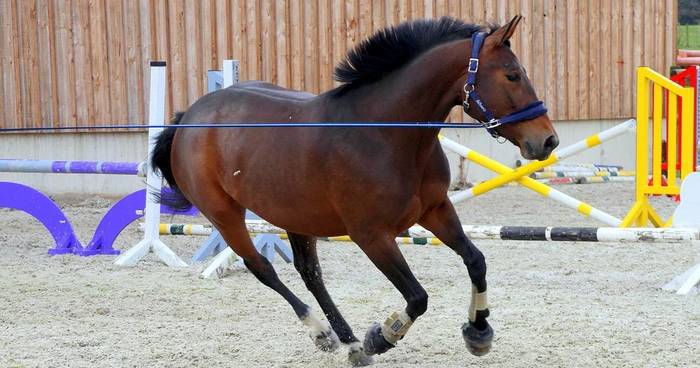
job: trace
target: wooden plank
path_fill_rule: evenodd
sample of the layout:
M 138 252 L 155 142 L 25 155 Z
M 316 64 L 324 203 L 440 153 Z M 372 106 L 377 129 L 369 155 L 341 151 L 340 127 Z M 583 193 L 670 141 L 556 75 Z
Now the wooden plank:
M 185 23 L 185 42 L 184 46 L 185 50 L 186 70 L 186 74 L 180 75 L 174 75 L 174 78 L 183 79 L 187 92 L 187 102 L 182 108 L 184 109 L 188 107 L 202 95 L 204 91 L 203 81 L 206 75 L 206 70 L 202 70 L 201 59 L 202 61 L 202 42 L 200 22 L 201 2 L 185 1 L 184 21 Z
M 103 0 L 96 0 L 89 3 L 89 8 L 90 24 L 89 22 L 92 89 L 94 105 L 93 113 L 94 119 L 97 124 L 104 124 L 112 121 L 110 93 L 110 80 L 108 50 L 107 28 L 105 14 L 107 11 Z M 57 73 L 63 74 L 66 70 L 57 62 Z
M 106 18 L 107 31 L 108 53 L 109 85 L 110 107 L 111 115 L 114 123 L 122 123 L 126 120 L 127 116 L 126 75 L 126 67 L 124 37 L 123 27 L 124 17 L 121 6 L 121 2 L 111 1 L 107 1 Z
M 156 24 L 156 13 L 153 0 L 141 0 L 139 3 L 139 26 L 141 35 L 140 54 L 141 61 L 138 66 L 141 74 L 140 78 L 141 86 L 141 94 L 143 98 L 141 102 L 141 109 L 142 113 L 138 120 L 133 122 L 143 124 L 146 120 L 146 116 L 148 113 L 148 108 L 150 92 L 150 71 L 147 65 L 152 60 L 156 60 L 156 32 L 155 28 Z
M 420 19 L 425 17 L 425 0 L 411 0 L 411 13 L 410 15 L 411 19 Z
M 168 4 L 169 8 L 169 16 L 168 23 L 170 35 L 169 42 L 169 47 L 170 53 L 168 61 L 168 67 L 170 78 L 169 90 L 171 91 L 173 104 L 173 111 L 182 111 L 188 107 L 187 69 L 186 34 L 190 31 L 186 29 L 185 18 L 185 0 L 170 0 Z
M 144 115 L 143 102 L 146 99 L 142 89 L 143 83 L 143 76 L 142 71 L 145 64 L 142 59 L 141 48 L 140 18 L 139 5 L 136 0 L 126 0 L 122 3 L 124 15 L 128 15 L 124 18 L 124 29 L 126 53 L 126 74 L 127 96 L 127 120 L 130 124 L 140 122 Z
M 434 4 L 435 12 L 435 17 L 437 18 L 448 15 L 448 11 L 447 0 L 435 0 Z
M 624 61 L 622 39 L 622 24 L 625 23 L 620 21 L 622 17 L 622 1 L 617 1 L 612 3 L 611 16 L 609 20 L 610 24 L 611 42 L 611 64 L 612 68 L 611 89 L 611 118 L 618 118 L 624 116 L 623 103 L 624 95 L 629 94 L 622 88 L 622 80 L 624 72 Z
M 166 116 L 172 116 L 173 112 L 178 110 L 174 107 L 175 101 L 175 97 L 174 89 L 176 85 L 173 79 L 174 62 L 171 51 L 171 26 L 171 22 L 176 24 L 176 19 L 170 20 L 171 8 L 171 4 L 166 0 L 154 0 L 154 10 L 156 14 L 152 19 L 154 23 L 155 41 L 153 48 L 155 56 L 148 61 L 167 61 L 166 109 Z M 150 68 L 146 65 L 147 74 L 145 80 L 150 82 Z M 147 114 L 144 118 L 144 122 L 147 122 Z M 179 84 L 178 88 L 183 88 Z M 178 93 L 182 94 L 182 89 Z M 146 113 L 148 113 L 148 109 L 145 109 Z
M 371 0 L 359 0 L 358 8 L 359 10 L 359 29 L 358 42 L 360 42 L 370 35 L 373 29 L 372 26 L 372 21 Z
M 75 82 L 74 67 L 70 64 L 73 59 L 72 34 L 71 7 L 61 6 L 60 1 L 58 3 L 54 2 L 56 28 L 57 32 L 56 36 L 57 64 L 57 70 L 60 71 L 58 85 L 59 121 L 62 126 L 75 126 L 76 122 L 76 105 L 74 92 Z
M 289 59 L 290 55 L 289 42 L 289 0 L 277 0 L 275 4 L 276 24 L 275 38 L 276 40 L 276 55 L 277 83 L 284 87 L 290 87 L 290 78 Z
M 632 1 L 632 21 L 633 35 L 632 44 L 633 56 L 630 75 L 631 77 L 636 75 L 636 68 L 642 64 L 642 50 L 644 47 L 644 39 L 643 35 L 645 31 L 643 27 L 643 8 L 644 4 L 643 1 Z M 636 88 L 632 90 L 636 99 Z M 635 106 L 634 102 L 631 106 Z
M 578 8 L 579 18 L 577 33 L 578 46 L 578 79 L 576 91 L 579 102 L 580 119 L 589 119 L 591 115 L 589 114 L 590 96 L 590 82 L 589 51 L 590 46 L 589 19 L 589 13 L 590 5 L 587 3 L 581 3 Z
M 333 82 L 333 74 L 334 66 L 338 64 L 344 57 L 346 50 L 347 33 L 346 26 L 347 28 L 346 17 L 346 4 L 341 0 L 334 0 L 331 5 L 332 19 L 332 25 L 331 23 L 333 37 L 331 37 L 332 49 L 331 65 L 329 65 L 329 70 L 331 81 L 329 88 L 335 87 L 338 83 Z
M 39 73 L 41 75 L 40 102 L 40 120 L 42 126 L 53 126 L 57 119 L 55 118 L 58 107 L 56 87 L 55 50 L 53 46 L 55 42 L 53 15 L 53 3 L 49 1 L 40 1 L 37 8 L 38 35 Z M 2 106 L 4 99 L 0 98 L 0 111 L 5 110 Z M 2 48 L 0 45 L 0 55 L 3 55 Z M 4 115 L 0 112 L 0 121 Z M 0 73 L 0 79 L 1 81 L 3 73 Z M 0 87 L 4 83 L 0 81 Z M 0 59 L 0 66 L 2 62 Z
M 36 2 L 32 1 L 20 1 L 18 4 L 18 19 L 23 20 L 18 23 L 20 34 L 20 72 L 25 83 L 21 83 L 22 113 L 22 119 L 24 122 L 24 126 L 41 126 L 40 98 L 41 80 L 40 80 L 38 47 L 37 10 Z
M 316 2 L 304 2 L 304 32 L 305 40 L 304 49 L 305 53 L 303 62 L 304 64 L 304 71 L 303 75 L 304 79 L 305 90 L 314 93 L 320 92 L 319 77 L 318 36 L 318 7 Z
M 557 90 L 557 85 L 563 81 L 558 80 L 557 63 L 556 27 L 556 12 L 554 0 L 544 0 L 544 12 L 543 16 L 544 24 L 544 29 L 543 33 L 544 39 L 544 52 L 543 54 L 545 67 L 543 76 L 544 78 L 544 100 L 547 105 L 550 117 L 554 119 L 558 119 L 560 109 Z
M 523 17 L 519 25 L 518 35 L 515 37 L 519 37 L 519 43 L 521 44 L 520 51 L 518 55 L 521 64 L 525 69 L 530 79 L 532 79 L 532 75 L 531 71 L 533 67 L 532 55 L 531 51 L 532 47 L 532 43 L 533 15 L 531 11 L 532 7 L 531 0 L 522 0 L 520 6 L 519 12 Z M 541 96 L 542 91 L 535 91 Z
M 432 18 L 435 16 L 434 13 L 434 6 L 435 0 L 424 0 L 423 3 L 423 17 L 426 18 Z
M 588 120 L 592 117 L 599 117 L 601 111 L 600 106 L 601 102 L 600 97 L 600 89 L 599 78 L 601 69 L 600 65 L 601 47 L 599 40 L 593 39 L 593 43 L 590 39 L 588 45 L 589 49 L 588 67 L 590 83 L 589 87 L 592 91 L 588 97 L 590 102 Z M 589 0 L 589 19 L 588 38 L 591 34 L 595 35 L 599 35 L 599 23 L 598 10 L 601 5 L 601 1 L 607 0 Z
M 572 120 L 576 119 L 580 119 L 581 113 L 579 110 L 579 97 L 577 93 L 576 86 L 578 79 L 579 68 L 578 55 L 579 41 L 577 34 L 579 16 L 578 12 L 579 2 L 574 0 L 567 2 L 565 23 L 566 33 L 561 35 L 566 38 L 568 43 L 565 54 L 563 55 L 566 59 L 565 63 L 567 67 L 567 73 L 565 77 L 567 80 L 566 90 L 568 94 L 566 99 L 567 105 L 567 118 Z
M 598 79 L 599 83 L 600 99 L 600 114 L 595 118 L 611 118 L 612 104 L 612 83 L 614 76 L 615 64 L 611 56 L 612 43 L 611 45 L 612 36 L 610 28 L 610 15 L 612 12 L 612 3 L 608 1 L 602 1 L 598 9 L 599 25 L 599 34 L 600 34 L 598 46 L 600 49 L 599 75 Z
M 398 0 L 391 0 L 385 2 L 386 24 L 389 25 L 395 25 L 399 23 L 400 13 L 399 7 L 401 2 Z
M 382 28 L 386 25 L 386 10 L 384 6 L 384 0 L 372 0 L 371 10 L 372 18 L 372 31 L 369 33 L 372 34 L 376 31 Z
M 486 15 L 485 4 L 480 0 L 472 0 L 472 6 L 473 12 L 472 16 L 473 18 L 472 22 L 475 23 L 484 23 L 488 20 L 486 20 Z M 542 1 L 540 0 L 534 0 L 537 1 Z
M 247 67 L 248 61 L 247 47 L 246 43 L 248 38 L 247 33 L 247 23 L 246 4 L 244 0 L 237 1 L 234 1 L 231 7 L 232 37 L 232 58 L 239 60 L 241 64 L 239 68 L 239 76 L 241 81 L 250 80 Z
M 291 1 L 290 6 L 290 33 L 291 59 L 290 61 L 291 65 L 290 69 L 291 73 L 291 88 L 299 90 L 305 90 L 304 77 L 304 61 L 303 61 L 305 53 L 304 46 L 305 48 L 303 7 L 302 3 L 297 1 Z
M 400 23 L 405 22 L 412 19 L 413 9 L 413 0 L 401 0 L 397 2 L 398 12 L 398 17 L 397 21 Z
M 669 71 L 665 65 L 666 54 L 664 51 L 666 50 L 665 45 L 665 18 L 664 13 L 665 9 L 665 5 L 663 1 L 655 1 L 654 4 L 655 15 L 654 13 L 655 29 L 655 41 L 654 54 L 656 59 L 655 64 L 657 70 L 661 71 L 663 75 L 668 75 Z
M 276 34 L 275 26 L 276 27 L 274 3 L 270 0 L 261 0 L 260 5 L 260 37 L 261 51 L 260 55 L 261 59 L 261 80 L 263 80 L 275 84 L 277 79 L 276 70 L 276 63 L 274 62 L 276 49 L 274 38 Z
M 20 127 L 24 125 L 19 122 L 21 115 L 21 110 L 20 99 L 15 91 L 19 91 L 19 53 L 17 33 L 16 1 L 6 1 L 0 2 L 0 13 L 2 17 L 2 21 L 0 24 L 0 34 L 2 34 L 0 46 L 0 62 L 4 92 L 2 96 L 4 108 L 3 120 L 3 126 L 10 128 Z
M 544 2 L 536 0 L 532 2 L 532 36 L 531 40 L 533 59 L 533 65 L 530 66 L 531 81 L 538 95 L 542 98 L 549 108 L 553 102 L 547 100 L 547 92 L 545 88 L 546 77 L 545 74 L 545 63 L 544 59 L 546 50 L 545 46 L 544 27 L 545 20 L 544 16 Z
M 486 1 L 484 5 L 485 10 L 485 14 L 484 18 L 486 22 L 490 22 L 493 23 L 497 22 L 497 13 L 496 6 L 499 4 L 495 1 Z
M 201 82 L 201 89 L 200 94 L 206 93 L 206 75 L 208 70 L 219 69 L 223 59 L 219 56 L 218 41 L 216 36 L 217 32 L 217 22 L 216 5 L 215 0 L 202 0 L 199 19 L 200 28 L 201 46 L 197 46 L 201 54 L 200 68 Z M 225 34 L 229 33 L 229 29 L 222 28 L 220 33 Z
M 80 107 L 76 109 L 78 125 L 92 125 L 96 124 L 94 112 L 94 97 L 92 79 L 92 58 L 90 50 L 90 11 L 87 3 L 80 1 L 72 1 L 72 11 L 73 45 L 74 49 L 75 87 L 76 104 Z
M 255 80 L 260 80 L 262 76 L 260 69 L 262 64 L 261 53 L 260 20 L 260 0 L 246 0 L 246 15 L 247 41 L 246 45 L 247 54 L 245 55 L 246 61 L 243 66 L 248 72 L 248 79 Z
M 666 19 L 664 32 L 666 36 L 665 45 L 663 51 L 666 57 L 665 62 L 665 70 L 668 70 L 675 62 L 675 57 L 677 54 L 677 46 L 676 42 L 677 36 L 676 36 L 678 20 L 677 21 L 678 8 L 675 0 L 665 0 L 665 15 Z
M 623 94 L 621 108 L 623 113 L 629 116 L 635 116 L 634 105 L 635 93 L 633 83 L 636 79 L 634 69 L 634 30 L 631 25 L 633 22 L 633 11 L 632 0 L 624 0 L 622 8 L 622 21 L 618 23 L 626 26 L 621 26 L 622 30 L 622 70 L 623 72 L 621 76 Z
M 459 18 L 462 20 L 466 22 L 474 22 L 472 3 L 473 2 L 466 0 L 468 1 L 461 1 L 460 4 L 460 11 Z
M 216 0 L 214 6 L 214 10 L 215 27 L 212 32 L 212 36 L 215 38 L 216 46 L 216 52 L 214 64 L 210 69 L 220 69 L 224 59 L 233 59 L 233 53 L 232 46 L 234 29 L 232 24 L 231 13 L 231 1 L 227 0 Z
M 508 12 L 509 5 L 509 1 L 507 0 L 498 0 L 496 4 L 496 20 L 500 25 L 504 24 L 510 20 L 511 19 L 505 19 L 510 16 Z
M 553 99 L 556 103 L 557 110 L 551 113 L 559 120 L 566 120 L 570 119 L 568 112 L 568 86 L 569 82 L 568 73 L 568 65 L 566 61 L 568 43 L 567 42 L 565 25 L 566 19 L 566 10 L 567 2 L 564 0 L 557 2 L 549 0 L 548 6 L 550 17 L 549 21 L 553 24 L 548 33 L 551 33 L 554 42 L 549 44 L 554 47 L 548 50 L 549 60 L 552 64 L 550 79 L 549 88 L 553 87 L 554 93 Z
M 333 84 L 332 79 L 332 68 L 333 64 L 332 57 L 333 48 L 332 43 L 332 38 L 333 32 L 331 26 L 331 16 L 330 1 L 322 1 L 319 5 L 318 12 L 319 10 L 319 24 L 318 28 L 319 34 L 319 44 L 317 49 L 319 66 L 319 93 L 327 90 L 331 88 Z

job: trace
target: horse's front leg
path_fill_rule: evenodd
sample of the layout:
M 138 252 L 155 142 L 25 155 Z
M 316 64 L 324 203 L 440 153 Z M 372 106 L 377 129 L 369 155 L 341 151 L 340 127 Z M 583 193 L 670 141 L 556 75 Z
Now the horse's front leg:
M 376 323 L 369 328 L 364 339 L 364 352 L 369 355 L 380 354 L 394 347 L 398 341 L 404 337 L 415 320 L 427 310 L 428 295 L 413 275 L 398 247 L 392 234 L 382 231 L 365 231 L 350 232 L 352 238 L 374 264 L 389 280 L 398 290 L 407 302 L 405 310 L 395 312 L 387 318 L 383 325 Z
M 467 268 L 472 284 L 471 301 L 468 313 L 470 321 L 462 326 L 462 333 L 469 351 L 473 354 L 479 356 L 484 355 L 489 352 L 493 338 L 493 331 L 486 319 L 489 315 L 487 300 L 486 267 L 485 259 L 482 253 L 465 235 L 458 217 L 452 203 L 447 198 L 441 204 L 431 209 L 420 219 L 419 224 L 427 229 L 462 257 L 463 261 Z

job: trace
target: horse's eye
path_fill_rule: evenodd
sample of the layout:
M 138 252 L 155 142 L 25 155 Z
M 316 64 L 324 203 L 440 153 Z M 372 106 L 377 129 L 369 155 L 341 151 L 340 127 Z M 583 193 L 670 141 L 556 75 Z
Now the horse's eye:
M 516 73 L 512 73 L 514 74 L 507 74 L 506 77 L 509 81 L 514 82 L 520 80 L 520 75 Z

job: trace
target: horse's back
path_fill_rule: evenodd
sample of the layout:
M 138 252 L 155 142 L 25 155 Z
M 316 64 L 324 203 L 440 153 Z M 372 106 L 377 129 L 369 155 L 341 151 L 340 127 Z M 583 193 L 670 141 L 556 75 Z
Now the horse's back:
M 228 89 L 240 90 L 265 96 L 276 98 L 288 99 L 296 101 L 306 101 L 316 97 L 316 95 L 308 92 L 285 88 L 271 83 L 260 81 L 250 81 L 231 85 Z

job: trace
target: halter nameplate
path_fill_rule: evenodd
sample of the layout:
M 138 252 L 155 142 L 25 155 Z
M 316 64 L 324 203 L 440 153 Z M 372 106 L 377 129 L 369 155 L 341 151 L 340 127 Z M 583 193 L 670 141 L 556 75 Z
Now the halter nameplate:
M 465 95 L 465 99 L 462 104 L 464 112 L 467 113 L 471 106 L 469 102 L 470 98 L 486 118 L 486 122 L 475 118 L 495 139 L 500 136 L 494 129 L 499 126 L 504 124 L 520 122 L 534 119 L 545 114 L 547 110 L 542 101 L 538 101 L 531 103 L 524 107 L 500 118 L 496 118 L 481 99 L 476 92 L 476 77 L 479 67 L 479 54 L 485 38 L 488 34 L 485 32 L 475 32 L 472 37 L 472 47 L 467 72 L 467 79 L 464 87 Z

